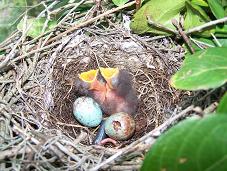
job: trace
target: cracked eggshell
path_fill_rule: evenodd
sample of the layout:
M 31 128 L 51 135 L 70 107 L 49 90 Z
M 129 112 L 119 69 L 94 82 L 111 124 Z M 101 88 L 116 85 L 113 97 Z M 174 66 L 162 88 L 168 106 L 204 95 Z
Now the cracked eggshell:
M 135 130 L 135 122 L 131 115 L 128 114 L 123 112 L 119 112 L 121 113 L 117 113 L 113 114 L 106 120 L 105 125 L 105 131 L 107 135 L 111 138 L 115 139 L 116 140 L 126 140 L 128 139 L 134 134 Z
M 96 101 L 89 97 L 80 97 L 76 99 L 73 105 L 73 113 L 78 122 L 79 122 L 83 125 L 89 127 L 95 127 L 99 125 L 101 123 L 102 119 L 102 113 L 101 109 L 99 105 Z

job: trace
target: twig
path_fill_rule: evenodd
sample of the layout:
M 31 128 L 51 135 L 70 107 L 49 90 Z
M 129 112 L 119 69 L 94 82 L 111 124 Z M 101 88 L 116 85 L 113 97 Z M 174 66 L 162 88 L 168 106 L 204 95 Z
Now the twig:
M 227 17 L 225 17 L 223 18 L 211 21 L 202 25 L 192 28 L 183 32 L 187 35 L 191 34 L 195 32 L 201 32 L 205 29 L 209 27 L 214 26 L 221 23 L 227 22 Z M 157 27 L 170 32 L 172 33 L 179 34 L 176 31 L 171 29 L 167 28 L 164 26 L 160 24 L 158 24 L 154 22 L 148 17 L 148 23 L 155 26 L 156 27 Z
M 190 40 L 185 33 L 181 27 L 178 23 L 176 19 L 172 19 L 172 24 L 177 28 L 179 33 L 182 37 L 186 44 L 189 48 L 189 50 L 190 50 L 192 54 L 196 52 L 195 51 L 193 48 Z
M 68 150 L 65 146 L 58 142 L 55 143 L 55 144 L 59 149 L 60 150 L 64 153 L 69 156 L 73 159 L 78 162 L 79 160 L 80 162 L 80 158 L 72 152 Z
M 1 150 L 0 157 L 0 161 L 1 161 L 6 158 L 11 158 L 12 156 L 16 156 L 21 154 L 25 152 L 26 153 L 31 153 L 32 151 L 32 150 L 28 148 L 24 149 L 20 147 L 16 147 L 8 150 L 2 151 Z
M 136 36 L 131 35 L 131 37 L 133 40 L 137 40 L 138 41 L 142 44 L 144 45 L 142 46 L 146 46 L 145 47 L 150 49 L 154 52 L 163 60 L 164 64 L 168 67 L 168 64 L 164 55 L 160 53 L 157 49 L 150 45 L 148 45 L 150 44 L 146 42 L 148 41 L 145 41 L 138 36 L 134 35 Z
M 215 102 L 211 104 L 206 108 L 205 108 L 203 112 L 204 112 L 205 116 L 206 115 L 210 113 L 214 112 L 218 105 L 218 104 L 219 103 Z
M 125 154 L 132 150 L 136 145 L 153 136 L 158 132 L 162 131 L 168 127 L 174 122 L 185 115 L 186 114 L 194 109 L 194 106 L 190 106 L 178 114 L 169 119 L 161 125 L 153 130 L 136 141 L 132 143 L 126 147 L 122 149 L 112 156 L 110 157 L 106 160 L 95 167 L 89 170 L 90 171 L 94 171 L 98 170 L 107 164 L 111 163 L 112 162 L 116 159 Z
M 30 23 L 26 28 L 22 35 L 13 47 L 10 52 L 6 57 L 0 64 L 0 72 L 11 60 L 16 54 L 16 50 L 17 48 L 24 39 L 26 34 L 29 30 L 32 27 L 33 23 Z M 47 9 L 49 9 L 52 5 L 56 3 L 55 1 L 54 3 L 53 3 L 50 5 L 37 16 L 37 19 L 41 17 L 42 17 L 43 13 L 45 13 Z
M 77 29 L 92 23 L 99 19 L 108 15 L 115 12 L 128 7 L 134 4 L 135 3 L 134 1 L 129 3 L 128 3 L 122 6 L 115 8 L 112 9 L 105 12 L 104 13 L 97 16 L 88 20 L 77 25 L 76 25 L 68 30 L 49 40 L 46 44 L 48 44 L 60 38 L 61 38 L 67 34 Z M 37 49 L 28 53 L 24 55 L 22 55 L 12 60 L 12 62 L 14 62 L 28 56 L 29 55 L 33 54 L 39 51 L 43 50 L 42 47 L 41 49 Z M 0 69 L 7 65 L 8 61 L 13 58 L 9 54 L 6 59 L 0 64 Z M 18 45 L 20 43 L 16 44 L 15 48 L 15 50 Z M 20 41 L 21 40 L 17 41 L 20 42 Z M 56 43 L 55 41 L 54 45 Z M 48 47 L 50 46 L 45 46 Z M 45 49 L 47 49 L 46 47 Z
M 136 6 L 136 11 L 138 11 L 141 6 L 141 1 L 143 0 L 135 0 Z
M 62 43 L 60 42 L 55 42 L 51 44 L 46 46 L 39 49 L 36 49 L 25 54 L 17 57 L 12 60 L 12 62 L 16 62 L 17 61 L 25 58 L 26 57 L 38 52 L 40 52 L 44 50 L 48 49 L 56 45 Z
M 10 43 L 9 41 L 13 38 L 15 37 L 15 35 L 19 32 L 17 31 L 16 31 L 9 36 L 11 37 L 9 37 L 2 42 L 0 44 L 0 48 L 1 48 Z M 12 25 L 16 24 L 17 21 L 26 13 L 32 9 L 42 4 L 44 2 L 41 2 L 37 4 L 33 6 L 31 6 L 33 7 L 29 9 L 24 12 L 18 17 L 17 18 L 12 24 Z M 42 16 L 45 11 L 44 11 L 40 13 L 39 16 Z
M 211 21 L 200 26 L 196 27 L 193 28 L 186 31 L 185 30 L 185 34 L 188 34 L 186 35 L 196 32 L 200 32 L 206 28 L 216 25 L 222 23 L 227 22 L 227 17 L 224 17 L 224 18 Z
M 174 30 L 164 26 L 162 24 L 158 23 L 156 23 L 153 21 L 152 20 L 149 15 L 148 17 L 147 15 L 147 20 L 149 24 L 157 28 L 159 28 L 163 30 L 164 31 L 165 31 L 176 34 L 177 36 L 178 34 L 178 32 Z
M 67 34 L 76 30 L 77 29 L 78 29 L 92 23 L 99 19 L 115 12 L 128 7 L 133 5 L 134 4 L 135 4 L 134 0 L 133 2 L 130 2 L 122 6 L 115 8 L 114 8 L 103 13 L 95 17 L 83 22 L 76 25 L 68 30 L 65 30 L 67 31 L 61 33 L 55 37 L 49 40 L 47 43 L 49 43 L 61 38 Z
M 13 41 L 11 40 L 16 37 L 18 33 L 18 31 L 15 31 L 1 43 L 0 44 L 0 51 L 4 50 L 8 48 L 10 47 L 8 46 L 7 45 L 11 42 L 9 41 Z M 5 47 L 6 46 L 8 47 Z
M 211 34 L 214 39 L 214 41 L 218 47 L 222 47 L 222 46 L 216 37 L 212 32 Z
M 130 165 L 126 166 L 122 165 L 124 166 L 120 165 L 111 167 L 111 170 L 114 171 L 119 171 L 124 170 L 122 171 L 129 170 L 139 170 L 141 166 L 138 164 L 136 165 Z
M 76 10 L 79 6 L 85 2 L 87 0 L 81 0 L 80 2 L 75 4 L 74 6 L 64 17 L 57 25 L 58 26 L 59 26 L 69 17 L 72 12 Z
M 203 49 L 209 47 L 214 47 L 214 46 L 209 44 L 195 39 L 191 37 L 190 36 L 190 40 L 194 43 L 200 48 Z

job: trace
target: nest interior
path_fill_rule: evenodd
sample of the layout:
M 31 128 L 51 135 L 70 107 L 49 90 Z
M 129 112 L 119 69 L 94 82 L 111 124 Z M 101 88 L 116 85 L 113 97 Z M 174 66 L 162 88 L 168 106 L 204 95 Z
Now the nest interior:
M 75 138 L 81 131 L 85 131 L 88 135 L 83 142 L 85 144 L 90 144 L 98 129 L 89 129 L 80 125 L 74 118 L 72 109 L 73 103 L 78 96 L 78 94 L 75 89 L 75 81 L 79 73 L 100 67 L 117 67 L 120 69 L 126 69 L 132 76 L 133 85 L 139 99 L 139 106 L 135 117 L 136 125 L 135 135 L 129 140 L 121 143 L 128 143 L 134 141 L 162 123 L 171 115 L 171 113 L 177 105 L 179 99 L 180 93 L 169 86 L 169 77 L 175 72 L 179 65 L 183 52 L 179 46 L 173 46 L 173 42 L 168 38 L 157 40 L 144 42 L 140 37 L 131 34 L 123 29 L 119 31 L 119 29 L 113 28 L 103 33 L 103 29 L 97 29 L 85 28 L 73 36 L 67 44 L 59 53 L 53 68 L 53 81 L 51 86 L 53 97 L 54 107 L 51 108 L 51 118 L 54 119 L 52 126 L 60 128 L 67 134 Z

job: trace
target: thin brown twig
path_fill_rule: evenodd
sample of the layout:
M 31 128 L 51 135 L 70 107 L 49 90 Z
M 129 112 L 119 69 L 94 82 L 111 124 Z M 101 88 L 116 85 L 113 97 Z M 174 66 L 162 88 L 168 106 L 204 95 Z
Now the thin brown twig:
M 75 30 L 85 26 L 94 22 L 99 19 L 120 10 L 131 6 L 135 4 L 134 0 L 133 2 L 126 3 L 125 5 L 115 8 L 114 8 L 103 13 L 95 17 L 83 22 L 76 25 L 68 30 L 65 30 L 67 31 L 61 33 L 55 37 L 49 40 L 47 43 L 49 43 L 61 38 L 67 34 L 72 32 L 75 31 Z
M 40 52 L 44 50 L 48 49 L 55 46 L 56 45 L 60 44 L 62 42 L 55 42 L 51 44 L 43 47 L 39 49 L 36 49 L 25 54 L 17 57 L 12 60 L 12 62 L 15 62 L 19 60 L 24 59 L 24 58 L 29 56 L 35 53 Z
M 136 11 L 138 11 L 141 6 L 142 1 L 141 3 L 141 1 L 143 0 L 135 0 L 136 6 Z
M 193 48 L 190 40 L 185 33 L 181 27 L 178 23 L 179 22 L 175 19 L 172 19 L 172 23 L 177 29 L 179 33 L 182 37 L 186 44 L 189 48 L 192 54 L 196 52 L 195 51 Z
M 162 24 L 152 21 L 151 17 L 149 16 L 147 16 L 147 22 L 151 25 L 157 28 L 159 28 L 163 30 L 164 31 L 165 31 L 176 34 L 177 36 L 178 32 L 175 30 L 174 30 L 162 25 Z

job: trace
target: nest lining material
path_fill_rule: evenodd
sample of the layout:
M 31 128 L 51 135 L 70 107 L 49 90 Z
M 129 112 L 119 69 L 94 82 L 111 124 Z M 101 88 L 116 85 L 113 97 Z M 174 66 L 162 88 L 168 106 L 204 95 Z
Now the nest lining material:
M 165 62 L 168 62 L 169 66 L 165 66 L 164 62 L 153 52 L 144 48 L 141 44 L 137 43 L 130 38 L 121 38 L 125 35 L 119 34 L 117 37 L 113 30 L 113 35 L 95 37 L 97 36 L 87 36 L 84 34 L 79 34 L 75 36 L 74 40 L 79 40 L 80 44 L 67 50 L 67 45 L 64 52 L 60 53 L 53 71 L 53 80 L 55 80 L 55 88 L 54 96 L 55 108 L 53 109 L 53 113 L 60 123 L 68 123 L 78 125 L 78 124 L 72 114 L 72 105 L 78 95 L 73 84 L 74 84 L 75 80 L 79 73 L 100 67 L 117 67 L 129 71 L 133 77 L 133 83 L 140 101 L 138 111 L 135 119 L 137 123 L 136 132 L 135 136 L 130 140 L 133 141 L 147 132 L 161 124 L 166 119 L 165 112 L 174 108 L 179 96 L 179 93 L 169 87 L 168 79 L 179 63 L 172 63 L 175 62 L 167 58 Z M 87 132 L 90 136 L 87 140 L 87 145 L 94 136 L 94 131 L 92 130 Z M 66 132 L 75 137 L 74 130 L 70 129 Z M 169 39 L 166 39 L 159 42 L 162 46 Z M 161 55 L 166 55 L 165 53 Z
M 27 58 L 18 62 L 13 69 L 6 73 L 8 78 L 14 81 L 3 85 L 1 90 L 4 95 L 4 100 L 11 97 L 11 107 L 1 107 L 1 112 L 5 119 L 1 120 L 1 133 L 4 132 L 3 139 L 0 138 L 3 152 L 9 156 L 9 167 L 15 166 L 11 159 L 19 159 L 20 167 L 24 169 L 28 168 L 51 169 L 61 168 L 62 170 L 73 169 L 86 170 L 95 166 L 116 152 L 118 148 L 125 146 L 136 140 L 159 125 L 171 115 L 176 106 L 181 93 L 174 90 L 169 86 L 168 81 L 170 77 L 176 70 L 180 64 L 183 53 L 182 49 L 174 44 L 171 39 L 165 38 L 152 41 L 144 37 L 140 37 L 131 34 L 127 31 L 114 27 L 103 34 L 103 30 L 96 27 L 95 33 L 92 26 L 89 28 L 85 28 L 74 33 L 63 39 L 62 43 L 46 51 L 40 51 L 41 58 Z M 72 104 L 78 95 L 74 86 L 74 82 L 79 73 L 99 67 L 117 67 L 121 69 L 126 69 L 133 77 L 133 85 L 137 93 L 139 100 L 139 106 L 138 111 L 135 117 L 136 125 L 136 133 L 129 141 L 121 142 L 121 146 L 114 148 L 96 147 L 90 146 L 92 140 L 97 130 L 93 129 L 89 129 L 79 124 L 72 115 Z M 121 166 L 128 163 L 135 164 L 135 168 L 139 166 L 142 160 L 141 156 L 148 147 L 144 147 L 137 150 L 137 154 L 128 161 L 120 161 Z M 9 148 L 9 145 L 17 148 Z M 17 100 L 16 105 L 12 102 Z M 114 165 L 120 164 L 116 161 Z M 11 92 L 11 95 L 5 91 Z M 13 152 L 17 154 L 10 154 Z

